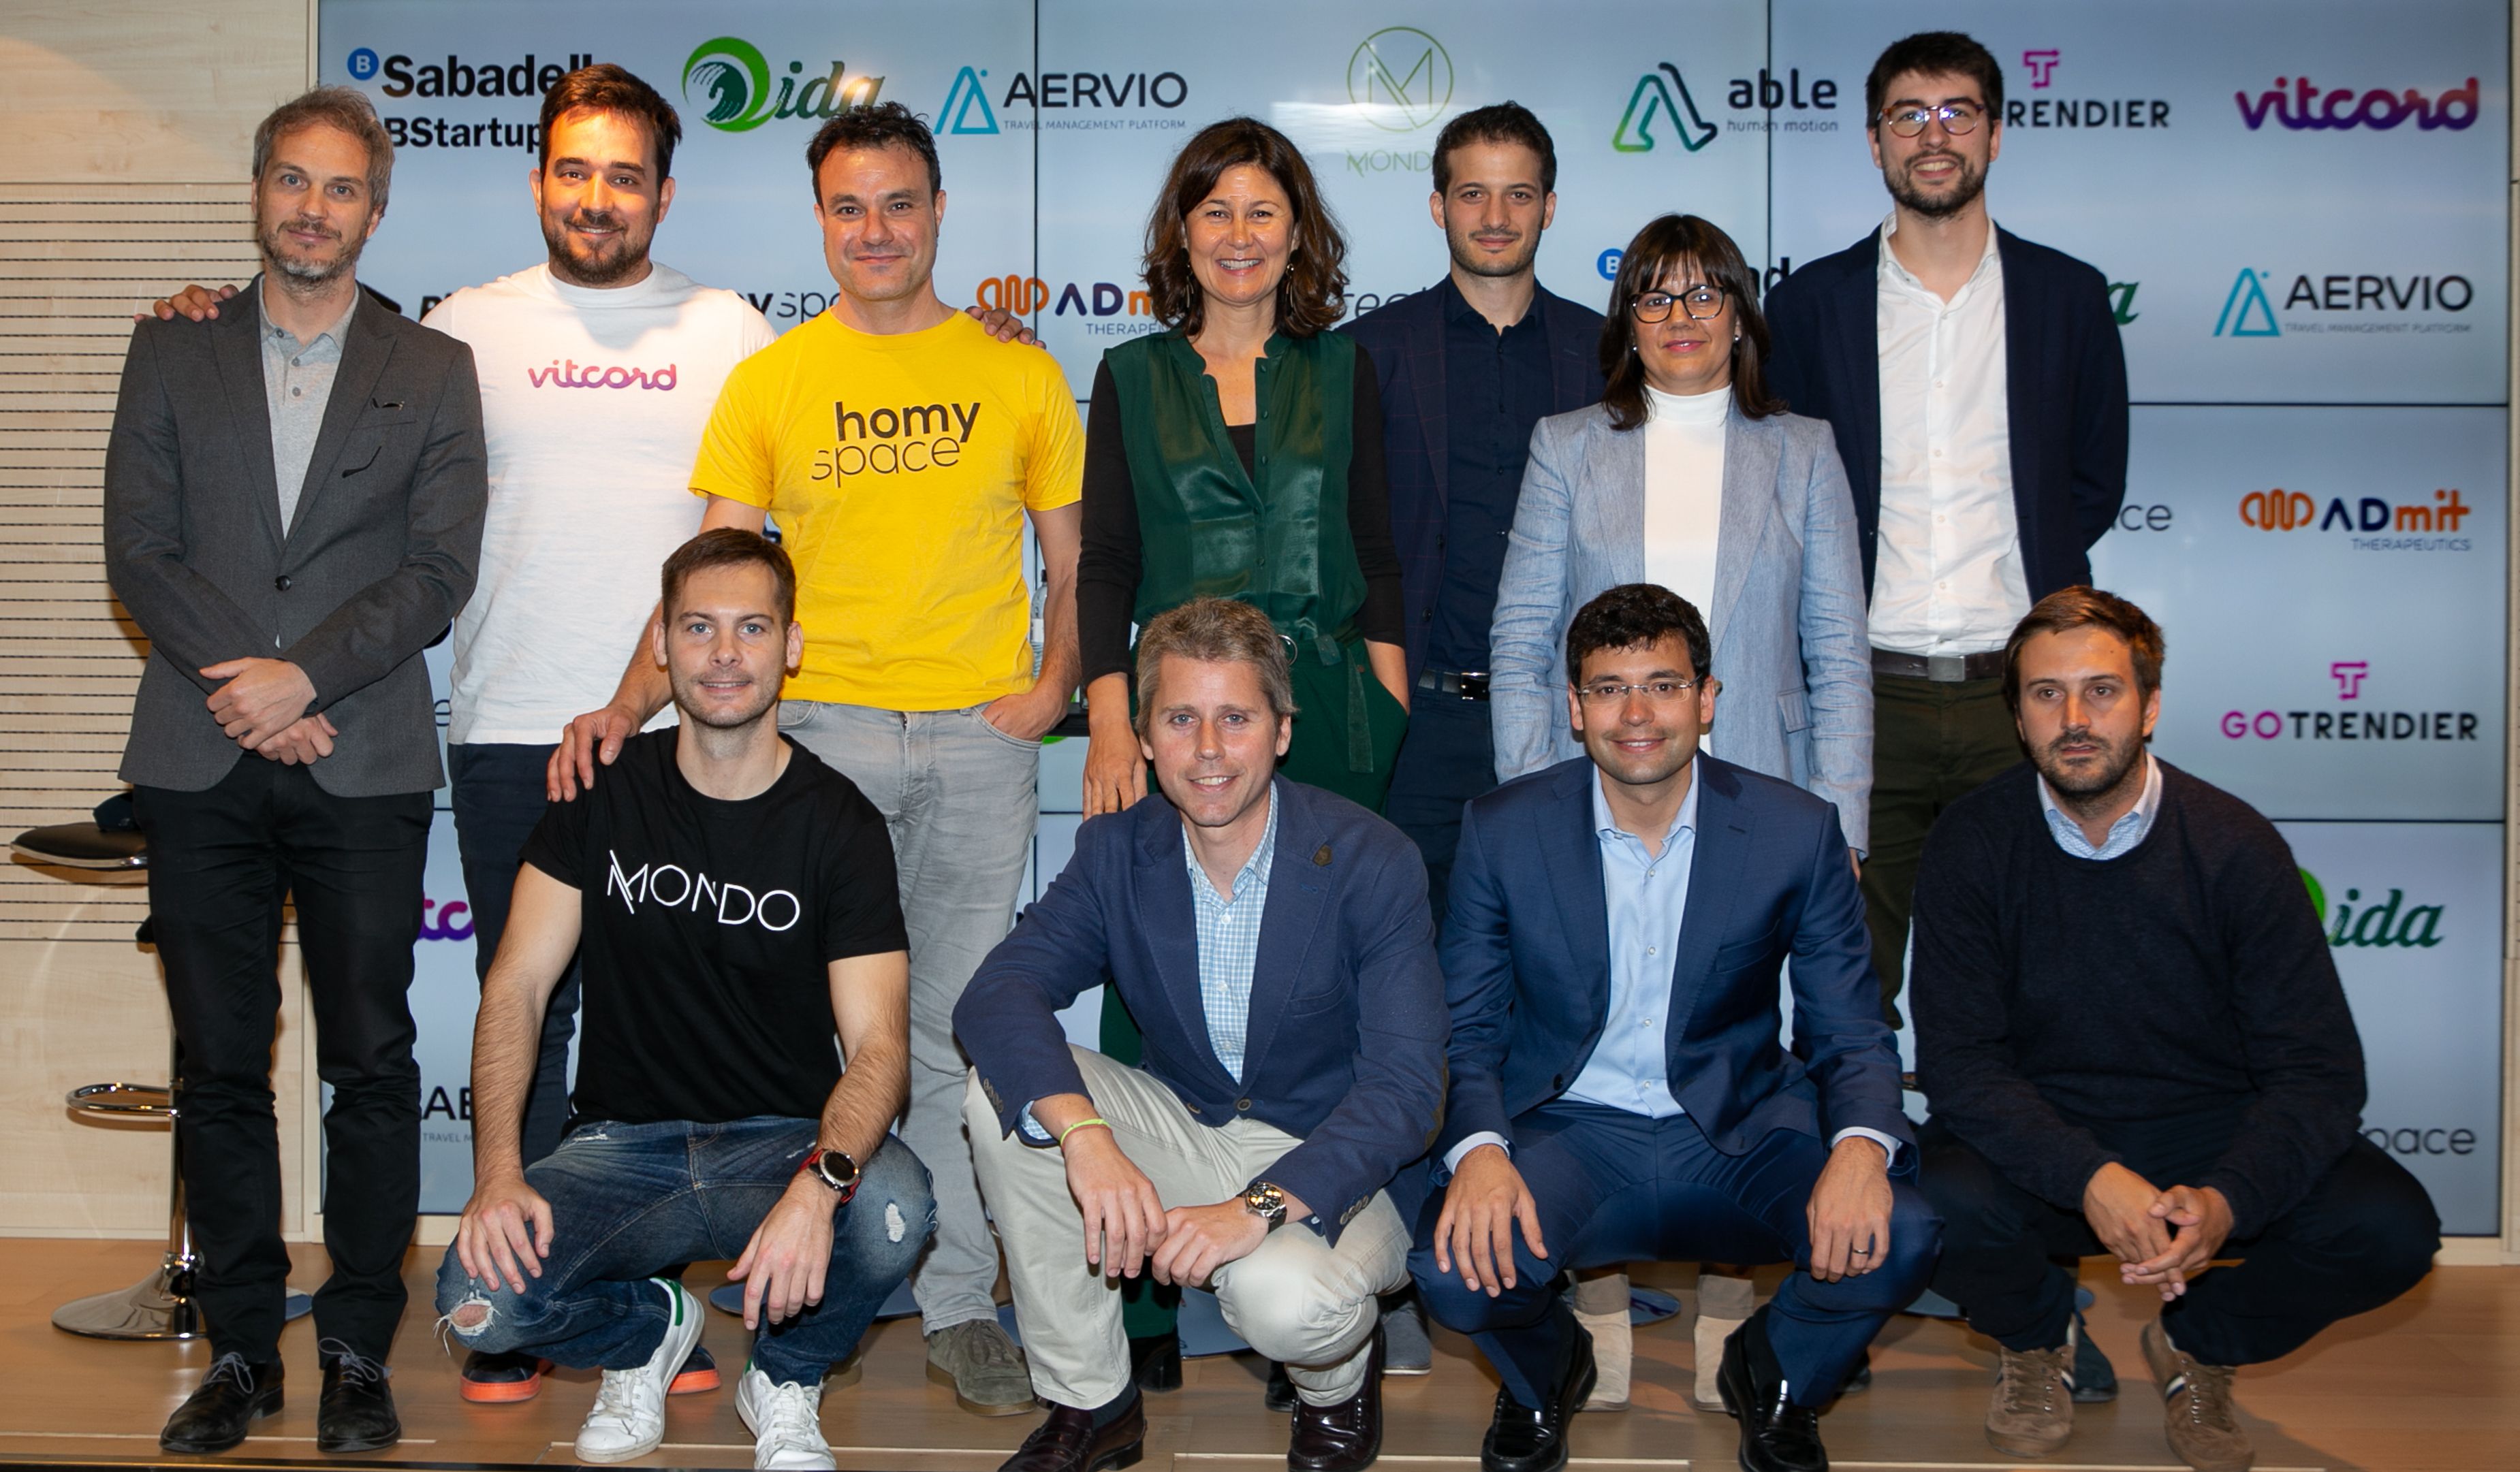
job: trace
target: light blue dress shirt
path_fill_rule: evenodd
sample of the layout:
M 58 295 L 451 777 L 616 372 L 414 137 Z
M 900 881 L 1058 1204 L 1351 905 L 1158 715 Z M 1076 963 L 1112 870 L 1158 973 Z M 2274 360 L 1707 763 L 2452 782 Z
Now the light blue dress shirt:
M 1251 990 L 1282 805 L 1273 780 L 1266 825 L 1259 844 L 1233 879 L 1232 895 L 1220 895 L 1201 866 L 1186 823 L 1183 834 L 1183 851 L 1195 913 L 1201 1003 L 1212 1048 L 1224 1068 L 1238 1084 L 1242 1080 Z
M 1562 1097 L 1659 1119 L 1686 1113 L 1671 1092 L 1667 1047 L 1676 950 L 1684 919 L 1693 865 L 1701 774 L 1691 772 L 1689 787 L 1657 855 L 1648 853 L 1642 840 L 1616 825 L 1598 772 L 1591 788 L 1592 809 L 1601 859 L 1610 954 L 1609 1004 L 1599 1041 Z M 1459 1141 L 1444 1157 L 1447 1170 L 1458 1170 L 1462 1158 L 1481 1144 L 1508 1145 L 1495 1132 L 1480 1132 Z M 1853 1135 L 1872 1140 L 1895 1160 L 1898 1142 L 1880 1132 L 1851 1127 L 1837 1132 L 1832 1145 Z
M 2160 807 L 2163 783 L 2158 764 L 2147 750 L 2143 755 L 2147 776 L 2136 806 L 2113 823 L 2100 846 L 2094 847 L 2074 820 L 2061 811 L 2055 794 L 2042 776 L 2038 784 L 2044 814 L 2053 839 L 2068 855 L 2087 860 L 2111 861 L 2133 850 L 2145 839 Z
M 1201 868 L 1185 824 L 1182 841 L 1195 916 L 1202 1009 L 1214 1053 L 1238 1084 L 1242 1079 L 1250 999 L 1259 939 L 1279 825 L 1280 796 L 1273 779 L 1267 822 L 1259 845 L 1236 875 L 1232 897 L 1220 895 Z M 1049 1144 L 1054 1139 L 1027 1103 L 1018 1123 L 1021 1134 L 1033 1144 Z

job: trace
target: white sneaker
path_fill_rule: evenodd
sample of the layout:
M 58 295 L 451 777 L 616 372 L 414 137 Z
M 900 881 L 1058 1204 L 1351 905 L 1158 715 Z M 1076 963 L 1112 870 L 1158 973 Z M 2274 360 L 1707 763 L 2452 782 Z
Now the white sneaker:
M 605 1370 L 598 1398 L 574 1443 L 580 1460 L 601 1463 L 627 1460 L 650 1453 L 661 1444 L 664 1428 L 664 1405 L 670 1383 L 701 1336 L 701 1307 L 680 1283 L 669 1279 L 651 1279 L 667 1295 L 672 1308 L 661 1344 L 646 1364 L 630 1370 Z
M 773 1383 L 763 1371 L 748 1364 L 738 1385 L 736 1404 L 741 1420 L 756 1436 L 755 1469 L 833 1469 L 836 1463 L 821 1429 L 819 1418 L 820 1384 L 809 1386 L 794 1382 Z

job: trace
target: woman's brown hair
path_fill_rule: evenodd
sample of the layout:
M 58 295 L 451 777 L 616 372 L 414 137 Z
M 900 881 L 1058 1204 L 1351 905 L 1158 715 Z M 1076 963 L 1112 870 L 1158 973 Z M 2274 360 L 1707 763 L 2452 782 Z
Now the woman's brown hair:
M 1785 411 L 1786 405 L 1767 388 L 1762 365 L 1772 339 L 1759 306 L 1759 280 L 1729 236 L 1709 221 L 1693 215 L 1666 214 L 1647 223 L 1626 247 L 1613 283 L 1598 351 L 1605 386 L 1602 402 L 1614 430 L 1633 430 L 1646 422 L 1646 380 L 1642 360 L 1633 349 L 1636 327 L 1630 308 L 1637 297 L 1647 292 L 1675 266 L 1693 265 L 1705 281 L 1722 289 L 1732 303 L 1739 335 L 1731 347 L 1731 385 L 1735 409 L 1752 421 Z
M 1143 270 L 1156 319 L 1192 336 L 1203 328 L 1204 299 L 1190 261 L 1187 225 L 1190 214 L 1210 197 L 1222 175 L 1235 166 L 1252 165 L 1270 174 L 1287 196 L 1293 211 L 1293 252 L 1277 291 L 1277 329 L 1293 337 L 1309 337 L 1335 324 L 1343 313 L 1346 284 L 1343 239 L 1303 155 L 1282 132 L 1251 117 L 1234 117 L 1208 125 L 1189 140 L 1173 161 L 1148 221 Z

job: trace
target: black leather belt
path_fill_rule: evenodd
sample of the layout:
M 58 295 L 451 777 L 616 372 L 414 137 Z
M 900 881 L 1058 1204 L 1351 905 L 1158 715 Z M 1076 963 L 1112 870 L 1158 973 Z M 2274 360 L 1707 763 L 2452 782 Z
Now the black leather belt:
M 1871 667 L 1875 674 L 1944 683 L 2000 678 L 2004 671 L 2004 654 L 2001 649 L 1961 655 L 1921 655 L 1872 648 Z
M 1490 698 L 1490 675 L 1485 672 L 1458 672 L 1427 668 L 1420 671 L 1415 688 L 1456 696 L 1462 699 L 1484 701 Z

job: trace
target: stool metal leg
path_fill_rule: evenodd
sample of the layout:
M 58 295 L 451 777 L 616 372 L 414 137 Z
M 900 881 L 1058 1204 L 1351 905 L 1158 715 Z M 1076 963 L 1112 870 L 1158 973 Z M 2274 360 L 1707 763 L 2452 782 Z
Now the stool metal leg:
M 117 1340 L 192 1340 L 205 1334 L 203 1318 L 191 1290 L 200 1260 L 194 1250 L 185 1204 L 181 1137 L 176 1122 L 180 1111 L 181 1055 L 178 1044 L 170 1059 L 169 1102 L 162 1112 L 169 1125 L 170 1216 L 164 1255 L 157 1271 L 132 1286 L 74 1300 L 56 1311 L 52 1321 L 57 1328 L 84 1336 Z

